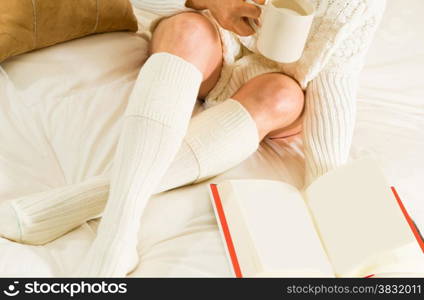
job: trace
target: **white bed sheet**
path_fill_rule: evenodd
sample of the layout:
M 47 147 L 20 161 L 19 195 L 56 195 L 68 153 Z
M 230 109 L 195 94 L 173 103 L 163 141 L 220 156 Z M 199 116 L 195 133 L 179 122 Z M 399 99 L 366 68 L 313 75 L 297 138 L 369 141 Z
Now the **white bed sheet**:
M 92 36 L 10 59 L 0 66 L 7 72 L 0 74 L 0 201 L 81 181 L 90 176 L 108 173 L 120 127 L 119 118 L 124 109 L 135 78 L 146 54 L 148 34 L 114 33 Z M 423 0 L 409 0 L 406 8 L 403 0 L 389 0 L 387 13 L 373 45 L 363 74 L 359 96 L 358 120 L 352 153 L 353 158 L 372 156 L 380 161 L 391 183 L 396 186 L 410 212 L 420 227 L 424 229 L 424 206 L 420 190 L 424 174 L 424 80 L 420 73 L 424 65 L 424 27 L 419 12 L 424 9 Z M 206 183 L 202 183 L 153 196 L 142 219 L 139 248 L 140 265 L 130 276 L 229 276 L 230 272 L 208 197 Z M 91 221 L 57 240 L 44 246 L 30 246 L 17 244 L 0 238 L 0 276 L 66 276 L 78 264 L 95 235 L 97 221 Z M 237 167 L 211 180 L 215 182 L 227 178 L 262 178 L 283 180 L 297 186 L 301 186 L 304 170 L 301 140 L 288 141 L 265 141 L 254 155 Z M 145 14 L 140 14 L 145 25 Z

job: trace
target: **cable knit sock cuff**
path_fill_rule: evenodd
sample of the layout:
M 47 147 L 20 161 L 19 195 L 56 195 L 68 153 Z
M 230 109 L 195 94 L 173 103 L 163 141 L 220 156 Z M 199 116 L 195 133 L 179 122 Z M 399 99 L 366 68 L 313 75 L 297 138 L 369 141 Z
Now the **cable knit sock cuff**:
M 249 112 L 237 101 L 230 99 L 223 103 L 215 106 L 203 112 L 192 119 L 185 141 L 192 149 L 199 163 L 199 175 L 197 182 L 213 176 L 230 168 L 244 160 L 255 151 L 257 150 L 259 143 L 258 131 L 256 125 Z
M 355 123 L 356 109 L 356 99 L 355 95 L 356 83 L 356 76 L 349 76 L 332 73 L 327 73 L 323 72 L 309 84 L 306 94 L 306 105 L 303 131 L 306 166 L 305 186 L 308 186 L 312 181 L 333 169 L 338 167 L 347 162 L 351 145 Z
M 138 77 L 137 82 L 130 97 L 129 103 L 125 115 L 127 117 L 142 117 L 157 121 L 164 125 L 169 127 L 176 131 L 185 132 L 193 110 L 192 100 L 196 99 L 203 77 L 202 73 L 192 64 L 177 56 L 167 53 L 155 53 L 146 62 L 142 68 Z M 143 99 L 149 99 L 149 101 L 143 101 Z M 173 99 L 168 99 L 171 95 Z

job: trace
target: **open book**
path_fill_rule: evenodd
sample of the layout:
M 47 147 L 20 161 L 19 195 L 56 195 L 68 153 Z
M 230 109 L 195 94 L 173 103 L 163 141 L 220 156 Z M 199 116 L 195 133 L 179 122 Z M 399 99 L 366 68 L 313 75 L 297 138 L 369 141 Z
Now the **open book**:
M 388 186 L 382 173 L 376 163 L 370 160 L 362 160 L 335 170 L 319 178 L 303 192 L 283 182 L 264 180 L 232 180 L 210 185 L 211 198 L 230 262 L 236 277 L 416 277 L 424 277 L 424 243 L 418 230 L 406 211 L 394 188 Z

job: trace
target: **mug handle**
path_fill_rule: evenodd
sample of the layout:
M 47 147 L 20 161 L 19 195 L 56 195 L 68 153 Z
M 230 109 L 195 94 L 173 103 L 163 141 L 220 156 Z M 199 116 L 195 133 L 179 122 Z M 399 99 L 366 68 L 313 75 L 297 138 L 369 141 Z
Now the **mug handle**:
M 262 14 L 263 12 L 263 10 L 268 3 L 269 0 L 265 0 L 265 4 L 261 4 L 263 5 L 257 3 L 252 0 L 245 0 L 246 3 L 252 4 L 258 7 L 262 10 Z M 256 31 L 254 32 L 258 32 L 260 26 L 257 25 L 252 18 L 248 18 L 249 23 L 251 27 Z

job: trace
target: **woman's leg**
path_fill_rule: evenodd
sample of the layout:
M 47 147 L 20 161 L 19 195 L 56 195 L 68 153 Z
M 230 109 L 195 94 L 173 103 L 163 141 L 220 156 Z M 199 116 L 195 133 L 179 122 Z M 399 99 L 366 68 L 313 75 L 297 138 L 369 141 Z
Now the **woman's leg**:
M 214 48 L 220 43 L 219 37 L 213 25 L 205 18 L 196 14 L 186 14 L 180 27 L 173 26 L 153 38 L 152 54 L 141 69 L 123 119 L 123 127 L 113 163 L 110 194 L 94 241 L 77 271 L 76 276 L 101 277 L 109 277 L 124 276 L 135 264 L 138 259 L 136 250 L 137 238 L 141 215 L 148 200 L 155 190 L 176 155 L 186 133 L 195 102 L 203 80 L 209 77 L 209 64 L 203 62 L 213 59 L 216 52 Z M 194 25 L 203 22 L 202 28 L 209 28 L 209 32 Z M 179 28 L 185 28 L 184 34 L 176 34 Z M 193 37 L 198 40 L 202 39 L 204 43 L 193 43 Z M 157 46 L 156 38 L 165 41 Z M 191 20 L 195 18 L 200 19 L 195 23 Z M 160 25 L 157 30 L 161 30 Z

